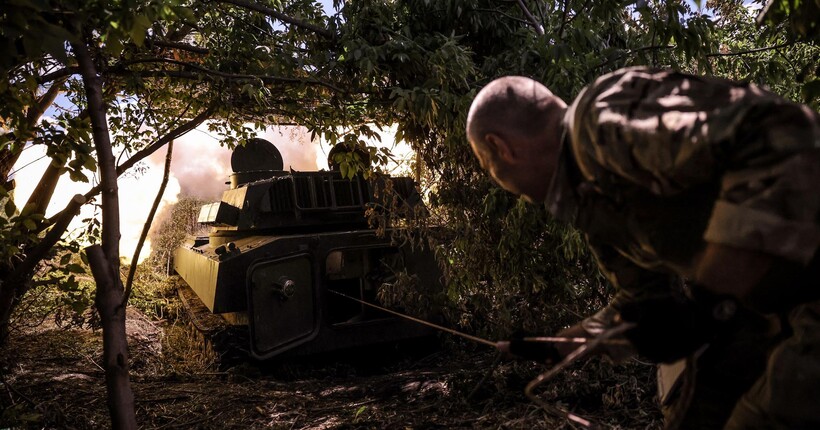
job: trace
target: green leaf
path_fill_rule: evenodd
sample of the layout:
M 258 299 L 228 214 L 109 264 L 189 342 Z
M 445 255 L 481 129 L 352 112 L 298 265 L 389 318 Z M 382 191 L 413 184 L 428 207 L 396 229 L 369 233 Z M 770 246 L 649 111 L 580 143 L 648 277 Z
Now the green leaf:
M 34 230 L 38 227 L 37 226 L 36 222 L 29 218 L 25 218 L 22 223 L 25 228 L 30 231 Z
M 146 15 L 141 14 L 134 17 L 134 23 L 129 33 L 132 40 L 137 46 L 142 47 L 144 43 L 145 38 L 147 29 L 151 27 L 151 22 Z
M 112 54 L 116 54 L 120 53 L 123 49 L 123 44 L 121 40 L 117 37 L 111 37 L 109 32 L 109 37 L 105 38 L 106 46 L 106 50 Z
M 93 172 L 96 172 L 97 168 L 96 160 L 92 157 L 85 157 L 85 159 L 83 163 L 83 167 Z
M 67 264 L 71 261 L 71 254 L 65 253 L 60 259 L 60 265 L 64 265 L 63 266 Z
M 4 209 L 6 217 L 10 217 L 13 216 L 16 210 L 16 206 L 13 200 L 11 199 L 10 199 L 6 201 Z
M 78 264 L 74 263 L 70 264 L 65 265 L 65 270 L 71 273 L 75 273 L 79 274 L 86 273 L 84 267 Z
M 192 9 L 188 7 L 175 6 L 173 9 L 176 15 L 184 20 L 189 21 L 195 21 L 196 17 Z
M 366 404 L 358 408 L 354 415 L 354 418 L 358 418 L 367 408 Z

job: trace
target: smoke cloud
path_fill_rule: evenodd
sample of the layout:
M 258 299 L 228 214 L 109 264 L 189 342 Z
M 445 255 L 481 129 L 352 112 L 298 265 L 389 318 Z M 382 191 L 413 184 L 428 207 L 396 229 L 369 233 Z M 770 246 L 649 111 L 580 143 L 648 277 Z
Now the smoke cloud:
M 318 170 L 317 156 L 322 155 L 319 154 L 318 145 L 310 141 L 310 136 L 305 127 L 286 126 L 281 127 L 270 128 L 260 137 L 270 141 L 277 147 L 283 156 L 285 170 L 292 169 L 298 171 L 313 171 Z
M 208 133 L 207 126 L 203 125 L 175 141 L 172 160 L 171 174 L 153 226 L 158 226 L 169 213 L 168 209 L 181 195 L 191 196 L 210 201 L 219 201 L 223 191 L 228 190 L 231 151 L 219 144 L 218 140 Z M 126 173 L 118 179 L 120 203 L 121 229 L 120 255 L 130 260 L 162 179 L 166 150 L 161 150 L 144 160 L 144 171 L 137 173 Z M 304 127 L 270 127 L 257 135 L 274 143 L 282 154 L 285 168 L 304 171 L 317 170 L 317 156 L 321 158 L 322 154 L 317 154 L 317 145 L 310 142 L 310 137 Z M 15 166 L 17 187 L 14 193 L 14 199 L 18 207 L 22 207 L 38 182 L 50 159 L 46 157 L 44 147 L 39 145 L 27 148 Z M 66 176 L 60 180 L 46 215 L 50 216 L 60 211 L 74 194 L 84 194 L 92 184 L 72 181 Z M 91 205 L 86 205 L 69 227 L 69 232 L 76 234 L 83 228 L 81 219 L 99 215 Z M 150 240 L 146 240 L 140 256 L 140 262 L 150 255 Z M 89 173 L 91 180 L 95 182 L 93 175 Z
M 221 145 L 217 139 L 205 131 L 208 127 L 202 126 L 175 141 L 171 168 L 172 176 L 179 183 L 179 194 L 215 201 L 220 199 L 223 191 L 227 189 L 231 170 L 230 163 L 231 151 Z M 284 126 L 280 127 L 270 127 L 257 136 L 272 142 L 283 155 L 285 169 L 306 171 L 317 170 L 317 145 L 311 143 L 309 135 L 304 127 Z M 147 159 L 151 170 L 163 168 L 165 156 L 164 152 L 160 151 Z

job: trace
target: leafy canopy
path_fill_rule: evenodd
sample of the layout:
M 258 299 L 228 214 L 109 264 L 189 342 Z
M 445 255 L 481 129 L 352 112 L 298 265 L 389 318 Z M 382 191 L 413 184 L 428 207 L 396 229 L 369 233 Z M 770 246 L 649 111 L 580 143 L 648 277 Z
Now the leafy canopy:
M 336 159 L 349 177 L 365 167 L 355 149 L 367 151 L 378 167 L 390 155 L 367 147 L 365 139 L 377 137 L 372 127 L 398 125 L 397 138 L 409 142 L 417 152 L 430 209 L 429 223 L 443 227 L 431 231 L 447 276 L 447 288 L 437 299 L 448 303 L 452 318 L 488 331 L 505 331 L 510 325 L 545 331 L 563 325 L 603 303 L 608 293 L 579 234 L 566 226 L 553 224 L 542 207 L 528 205 L 493 185 L 481 171 L 465 142 L 465 114 L 475 92 L 494 77 L 511 74 L 532 76 L 568 101 L 598 75 L 628 65 L 650 65 L 757 82 L 818 108 L 818 48 L 777 25 L 759 29 L 753 14 L 740 0 L 707 1 L 700 11 L 683 1 L 642 0 L 637 2 L 584 0 L 503 2 L 487 0 L 353 0 L 336 3 L 340 13 L 324 10 L 319 2 L 304 0 L 167 0 L 7 0 L 0 15 L 0 69 L 8 78 L 0 83 L 0 120 L 6 133 L 0 135 L 0 174 L 8 181 L 11 163 L 26 145 L 45 145 L 58 175 L 92 183 L 96 161 L 84 91 L 70 42 L 86 45 L 102 80 L 112 143 L 120 149 L 119 172 L 139 167 L 139 160 L 204 121 L 231 146 L 254 134 L 254 127 L 275 124 L 304 124 L 313 135 L 352 149 Z M 0 228 L 0 253 L 9 271 L 26 258 L 56 220 L 43 218 L 44 206 L 12 207 Z M 54 87 L 67 99 L 47 121 L 39 117 L 55 101 L 44 96 Z

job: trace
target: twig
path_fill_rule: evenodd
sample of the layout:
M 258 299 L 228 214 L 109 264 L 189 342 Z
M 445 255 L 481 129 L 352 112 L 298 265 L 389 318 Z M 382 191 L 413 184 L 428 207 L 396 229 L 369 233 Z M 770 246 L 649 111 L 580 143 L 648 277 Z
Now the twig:
M 373 403 L 382 400 L 377 398 L 375 399 L 371 399 L 351 404 L 344 405 L 340 405 L 318 408 L 313 408 L 308 411 L 312 413 L 329 411 L 342 408 L 353 408 Z
M 209 54 L 209 49 L 178 42 L 169 41 L 153 39 L 149 39 L 147 42 L 155 46 L 166 48 L 177 49 L 193 53 L 205 55 Z
M 578 416 L 562 408 L 554 406 L 539 398 L 535 391 L 537 387 L 551 379 L 579 359 L 584 357 L 597 350 L 600 346 L 605 344 L 610 339 L 621 335 L 628 330 L 634 328 L 634 323 L 625 323 L 607 330 L 595 337 L 587 343 L 582 345 L 569 354 L 560 362 L 547 371 L 541 374 L 530 382 L 525 389 L 525 395 L 536 404 L 540 406 L 545 412 L 581 425 L 587 428 L 596 429 L 602 428 L 601 424 Z
M 19 391 L 12 385 L 7 382 L 4 374 L 0 373 L 0 380 L 9 392 L 9 396 L 13 404 L 13 399 L 11 396 L 12 392 L 24 400 L 28 403 L 33 407 L 36 407 L 37 405 L 33 400 Z
M 797 42 L 791 41 L 792 42 L 787 42 L 777 45 L 746 50 L 742 51 L 725 53 L 715 53 L 707 54 L 706 57 L 716 57 L 737 56 L 777 49 L 778 49 L 790 46 Z
M 556 36 L 556 40 L 561 40 L 565 27 L 568 23 L 567 18 L 569 10 L 569 0 L 565 0 L 564 2 L 562 14 L 561 23 Z
M 528 25 L 532 25 L 529 21 L 510 15 L 500 10 L 485 8 L 475 8 L 474 11 L 479 12 L 486 12 L 495 13 L 501 15 L 514 21 L 522 23 Z
M 159 189 L 144 225 L 133 256 L 127 277 L 127 280 L 121 304 L 121 307 L 125 307 L 129 299 L 132 289 L 134 279 L 138 264 L 140 254 L 149 231 L 153 223 L 154 218 L 161 202 L 169 179 L 170 173 L 173 150 L 173 139 L 168 144 L 163 176 Z
M 76 349 L 72 346 L 69 345 L 69 347 L 72 351 L 86 359 L 86 360 L 90 362 L 100 370 L 104 372 L 105 372 L 105 369 L 87 355 Z
M 311 84 L 323 86 L 339 93 L 345 93 L 342 89 L 330 83 L 314 79 L 307 79 L 261 75 L 233 74 L 210 69 L 198 65 L 175 60 L 158 58 L 127 62 L 129 64 L 150 63 L 148 62 L 174 64 L 193 69 L 201 73 L 172 70 L 132 70 L 124 68 L 118 68 L 122 65 L 117 65 L 117 68 L 111 69 L 111 74 L 120 74 L 121 72 L 129 75 L 134 74 L 144 77 L 169 77 L 194 80 L 203 80 L 219 78 L 237 82 L 262 82 L 267 84 L 278 83 L 303 84 Z

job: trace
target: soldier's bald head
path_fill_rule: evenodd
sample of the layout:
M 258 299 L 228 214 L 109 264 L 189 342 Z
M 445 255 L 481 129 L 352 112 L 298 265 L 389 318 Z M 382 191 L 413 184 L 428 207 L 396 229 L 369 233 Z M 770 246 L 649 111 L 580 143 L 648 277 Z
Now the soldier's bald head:
M 549 131 L 549 127 L 556 126 L 566 109 L 566 104 L 542 84 L 530 78 L 518 76 L 507 76 L 492 81 L 479 92 L 472 103 L 467 119 L 467 136 L 473 144 L 485 145 L 484 138 L 490 133 L 511 137 L 525 137 L 532 138 Z
M 548 180 L 556 166 L 560 146 L 562 127 L 561 123 L 567 105 L 559 98 L 553 95 L 544 85 L 525 77 L 512 76 L 497 79 L 487 85 L 478 93 L 471 106 L 467 120 L 467 135 L 474 153 L 483 169 L 487 171 L 499 186 L 532 202 L 544 201 L 547 191 Z

